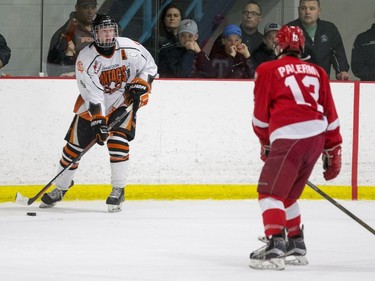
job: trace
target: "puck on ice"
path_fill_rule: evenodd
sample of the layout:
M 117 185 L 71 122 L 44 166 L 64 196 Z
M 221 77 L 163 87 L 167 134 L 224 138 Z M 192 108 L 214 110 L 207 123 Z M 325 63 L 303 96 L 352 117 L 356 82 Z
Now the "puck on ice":
M 36 212 L 27 212 L 27 216 L 36 216 Z

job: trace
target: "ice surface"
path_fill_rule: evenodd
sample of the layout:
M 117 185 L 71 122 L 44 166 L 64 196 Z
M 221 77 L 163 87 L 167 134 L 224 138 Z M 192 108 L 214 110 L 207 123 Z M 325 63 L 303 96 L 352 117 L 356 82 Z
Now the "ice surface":
M 36 281 L 136 280 L 147 281 L 230 281 L 268 280 L 289 281 L 297 280 L 316 281 L 375 280 L 375 236 L 326 200 L 311 201 L 306 199 L 300 201 L 305 229 L 305 239 L 308 250 L 309 266 L 289 266 L 283 271 L 259 271 L 248 267 L 250 252 L 262 246 L 256 236 L 264 234 L 257 200 L 232 200 L 224 201 L 202 200 L 150 201 L 125 201 L 122 213 L 107 213 L 107 208 L 104 201 L 77 201 L 61 202 L 53 209 L 38 209 L 38 202 L 26 207 L 11 203 L 0 204 L 0 280 L 23 281 L 27 280 Z M 341 204 L 371 226 L 375 228 L 375 201 L 340 201 Z M 37 212 L 35 217 L 26 216 L 26 212 Z

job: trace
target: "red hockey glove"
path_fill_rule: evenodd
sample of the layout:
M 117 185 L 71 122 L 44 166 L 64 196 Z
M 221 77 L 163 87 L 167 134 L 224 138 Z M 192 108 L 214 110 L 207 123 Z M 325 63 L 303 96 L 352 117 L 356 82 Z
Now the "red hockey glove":
M 265 162 L 270 152 L 271 148 L 271 146 L 269 145 L 261 145 L 260 159 L 264 162 Z
M 126 103 L 128 104 L 132 101 L 134 105 L 132 107 L 137 109 L 147 104 L 148 103 L 150 86 L 146 81 L 140 78 L 136 78 L 132 80 L 132 81 L 127 87 L 125 93 Z
M 341 168 L 341 147 L 342 146 L 338 145 L 330 149 L 325 149 L 322 156 L 324 173 L 323 173 L 325 180 L 330 180 L 336 178 L 340 172 Z
M 97 143 L 100 145 L 104 145 L 104 143 L 108 137 L 109 134 L 108 129 L 107 122 L 107 118 L 103 116 L 99 115 L 95 115 L 92 119 L 91 124 L 92 131 L 94 136 L 97 140 Z

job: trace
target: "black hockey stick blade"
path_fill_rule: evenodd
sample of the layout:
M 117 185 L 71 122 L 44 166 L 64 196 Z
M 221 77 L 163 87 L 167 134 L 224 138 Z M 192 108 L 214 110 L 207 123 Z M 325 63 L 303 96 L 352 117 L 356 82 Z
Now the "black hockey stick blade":
M 315 185 L 309 181 L 307 181 L 307 185 L 310 187 L 315 191 L 334 205 L 350 217 L 365 228 L 369 231 L 374 235 L 375 235 L 375 230 L 363 221 L 348 210 L 331 197 L 324 192 Z
M 73 165 L 78 161 L 79 161 L 84 154 L 93 146 L 94 146 L 96 142 L 96 138 L 90 142 L 90 143 L 71 163 L 62 170 L 46 185 L 34 196 L 32 198 L 28 198 L 22 195 L 21 193 L 17 192 L 16 197 L 16 203 L 23 205 L 30 205 L 38 199 L 41 195 L 45 193 L 54 182 L 61 176 Z
M 23 195 L 19 192 L 16 193 L 16 197 L 15 199 L 16 203 L 27 206 L 30 205 L 36 201 L 41 195 L 45 193 L 54 182 L 61 176 L 73 165 L 82 158 L 82 157 L 89 149 L 95 145 L 97 139 L 93 139 L 76 158 L 72 160 L 72 162 L 62 170 L 46 185 L 34 196 L 30 198 L 27 197 Z M 125 121 L 124 120 L 133 108 L 133 104 L 130 104 L 126 109 L 126 111 L 115 119 L 108 127 L 109 132 L 114 126 L 115 126 L 121 122 Z

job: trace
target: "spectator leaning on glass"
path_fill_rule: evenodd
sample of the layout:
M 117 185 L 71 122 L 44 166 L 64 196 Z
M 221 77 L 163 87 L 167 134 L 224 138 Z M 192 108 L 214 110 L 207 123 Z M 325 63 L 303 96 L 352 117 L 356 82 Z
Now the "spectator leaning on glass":
M 254 62 L 256 66 L 264 62 L 276 59 L 275 49 L 275 45 L 274 43 L 276 36 L 277 32 L 281 29 L 280 25 L 276 23 L 270 23 L 265 26 L 264 31 L 263 42 L 257 49 L 253 51 L 252 55 L 252 59 Z
M 71 13 L 68 21 L 60 28 L 56 31 L 51 40 L 47 60 L 47 71 L 49 76 L 75 76 L 75 63 L 78 55 L 81 50 L 88 45 L 93 42 L 91 24 L 96 14 L 98 4 L 96 0 L 77 0 L 75 7 L 75 12 Z
M 300 0 L 298 9 L 299 13 L 299 18 L 286 24 L 290 26 L 299 26 L 303 31 L 306 39 L 305 50 L 303 56 L 309 58 L 308 61 L 315 63 L 324 68 L 329 77 L 332 66 L 332 65 L 336 73 L 336 78 L 339 80 L 349 80 L 349 66 L 344 47 L 341 36 L 336 26 L 331 22 L 320 20 L 319 18 L 321 10 L 320 4 L 320 0 Z
M 198 27 L 195 21 L 190 19 L 186 19 L 181 21 L 178 32 L 179 44 L 173 44 L 160 50 L 158 68 L 160 77 L 198 78 L 206 78 L 211 76 L 211 62 L 206 53 L 202 50 L 197 42 L 198 36 Z
M 370 29 L 362 33 L 358 34 L 354 42 L 352 51 L 351 64 L 352 70 L 354 75 L 364 81 L 375 81 L 375 24 L 373 24 Z M 375 18 L 375 11 L 374 16 Z
M 222 39 L 224 46 L 224 50 L 218 49 L 216 53 L 210 54 L 212 55 L 211 59 L 215 74 L 214 77 L 219 78 L 251 78 L 254 76 L 255 68 L 254 64 L 247 46 L 242 42 L 242 33 L 240 27 L 236 25 L 230 24 L 225 27 L 222 37 Z
M 7 43 L 4 37 L 0 34 L 0 69 L 4 67 L 7 63 L 8 64 L 11 54 L 11 51 L 7 44 Z
M 243 6 L 240 27 L 242 35 L 242 41 L 247 47 L 250 52 L 251 53 L 262 44 L 263 36 L 258 30 L 258 26 L 262 20 L 262 10 L 259 4 L 255 1 L 250 1 Z M 216 49 L 223 49 L 224 47 L 222 41 L 222 33 L 215 41 L 212 47 L 210 54 L 211 59 L 211 53 L 216 53 L 219 51 Z

